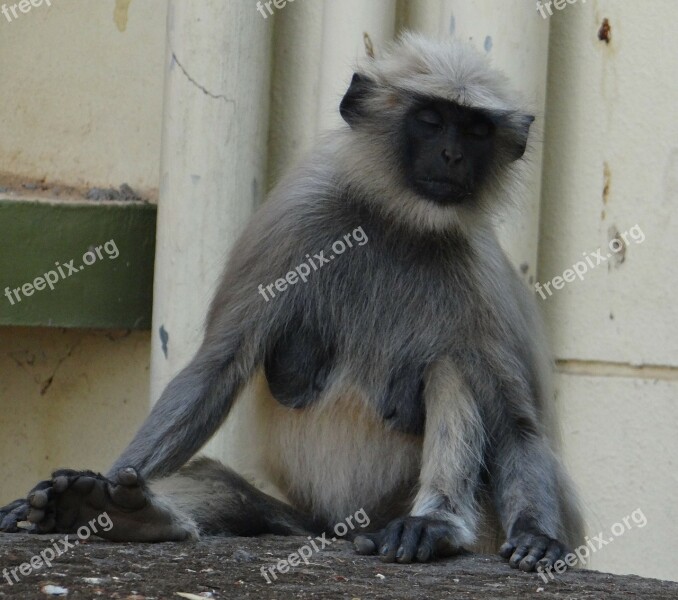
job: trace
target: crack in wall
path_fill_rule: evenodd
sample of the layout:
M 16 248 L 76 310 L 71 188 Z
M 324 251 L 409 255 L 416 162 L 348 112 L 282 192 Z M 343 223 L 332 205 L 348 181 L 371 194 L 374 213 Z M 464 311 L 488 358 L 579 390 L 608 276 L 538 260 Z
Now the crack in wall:
M 235 101 L 225 96 L 226 95 L 215 94 L 206 89 L 206 88 L 197 82 L 194 78 L 190 76 L 186 69 L 178 59 L 175 52 L 172 49 L 172 59 L 174 63 L 176 63 L 184 75 L 188 80 L 191 83 L 200 90 L 206 95 L 214 99 L 223 100 L 227 103 L 235 107 Z
M 40 395 L 45 395 L 49 388 L 52 384 L 55 377 L 62 364 L 70 357 L 71 357 L 76 348 L 79 346 L 82 340 L 78 340 L 68 351 L 66 355 L 59 359 L 57 363 L 52 372 L 51 376 L 46 379 L 43 383 L 41 388 Z

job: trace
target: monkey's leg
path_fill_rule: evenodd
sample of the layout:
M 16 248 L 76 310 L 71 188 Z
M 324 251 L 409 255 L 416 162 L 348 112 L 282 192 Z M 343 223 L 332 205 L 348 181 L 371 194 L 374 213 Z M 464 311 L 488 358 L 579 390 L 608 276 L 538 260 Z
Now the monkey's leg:
M 317 531 L 316 524 L 293 508 L 261 492 L 233 471 L 211 459 L 201 458 L 190 463 L 174 475 L 146 484 L 132 467 L 120 469 L 114 481 L 91 471 L 62 470 L 54 473 L 51 487 L 33 492 L 28 498 L 31 508 L 28 518 L 38 530 L 72 532 L 84 526 L 101 537 L 114 541 L 157 542 L 195 539 L 201 535 L 251 536 L 267 533 L 294 535 L 302 535 Z
M 426 417 L 420 487 L 409 516 L 396 519 L 380 532 L 358 536 L 355 541 L 356 550 L 362 554 L 379 553 L 384 561 L 406 563 L 414 561 L 424 562 L 436 557 L 459 553 L 465 545 L 475 542 L 479 510 L 476 505 L 475 494 L 479 484 L 485 440 L 483 424 L 472 394 L 450 362 L 442 360 L 427 374 L 425 384 Z

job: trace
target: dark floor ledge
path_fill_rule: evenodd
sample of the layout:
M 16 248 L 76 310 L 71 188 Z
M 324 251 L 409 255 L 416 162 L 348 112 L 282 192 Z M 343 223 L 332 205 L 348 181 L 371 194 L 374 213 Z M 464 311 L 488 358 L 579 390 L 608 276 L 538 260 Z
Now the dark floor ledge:
M 93 539 L 71 546 L 78 536 L 33 536 L 0 534 L 0 598 L 45 599 L 67 590 L 66 598 L 117 598 L 134 600 L 176 598 L 280 598 L 358 599 L 386 598 L 393 599 L 470 598 L 495 599 L 527 598 L 650 598 L 654 600 L 678 598 L 678 583 L 582 570 L 568 572 L 545 584 L 539 575 L 513 571 L 497 556 L 469 555 L 425 565 L 404 565 L 384 564 L 375 558 L 354 555 L 351 544 L 338 540 L 317 553 L 306 538 L 263 537 L 259 538 L 213 538 L 185 544 L 168 543 L 149 545 L 108 543 Z M 277 567 L 279 561 L 297 553 L 298 566 L 282 565 L 283 574 Z M 42 562 L 41 553 L 53 566 L 28 570 L 32 559 L 35 566 Z M 263 567 L 270 584 L 262 574 Z M 18 569 L 24 562 L 23 573 Z

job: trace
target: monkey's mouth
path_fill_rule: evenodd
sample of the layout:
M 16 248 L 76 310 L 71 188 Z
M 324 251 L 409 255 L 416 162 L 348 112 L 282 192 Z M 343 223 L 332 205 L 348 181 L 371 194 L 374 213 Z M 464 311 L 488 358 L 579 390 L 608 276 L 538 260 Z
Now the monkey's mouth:
M 468 187 L 449 180 L 424 178 L 415 179 L 416 186 L 425 196 L 434 201 L 441 204 L 457 204 L 463 202 L 471 197 L 471 193 Z

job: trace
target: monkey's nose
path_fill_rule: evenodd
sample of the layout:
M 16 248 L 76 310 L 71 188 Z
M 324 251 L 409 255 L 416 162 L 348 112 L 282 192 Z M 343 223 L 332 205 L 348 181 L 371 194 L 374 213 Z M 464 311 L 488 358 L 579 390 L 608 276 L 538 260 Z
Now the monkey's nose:
M 459 151 L 454 151 L 450 152 L 446 148 L 442 150 L 442 154 L 443 158 L 447 164 L 452 164 L 456 165 L 460 164 L 463 160 L 463 154 Z

